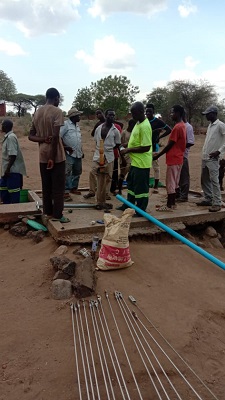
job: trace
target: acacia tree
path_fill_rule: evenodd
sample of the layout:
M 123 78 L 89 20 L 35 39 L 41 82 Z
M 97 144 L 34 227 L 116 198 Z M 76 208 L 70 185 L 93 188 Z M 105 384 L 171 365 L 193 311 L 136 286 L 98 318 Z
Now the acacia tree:
M 34 111 L 35 113 L 39 106 L 46 104 L 46 99 L 44 95 L 39 94 L 37 95 L 24 95 L 24 101 L 31 105 L 34 109 Z
M 11 101 L 12 98 L 16 93 L 17 92 L 16 87 L 12 79 L 8 77 L 6 73 L 4 71 L 0 70 L 0 100 Z
M 77 108 L 79 110 L 83 111 L 84 115 L 88 116 L 88 117 L 93 114 L 94 114 L 95 109 L 94 104 L 92 91 L 90 90 L 91 89 L 86 87 L 78 90 L 76 95 L 72 104 L 72 106 Z
M 122 117 L 126 115 L 129 111 L 130 106 L 134 101 L 137 93 L 139 93 L 139 89 L 137 86 L 133 86 L 128 78 L 124 76 L 113 76 L 109 76 L 101 79 L 94 83 L 92 81 L 90 88 L 95 104 L 95 108 L 100 108 L 104 109 L 113 108 L 115 111 L 118 117 Z
M 28 103 L 26 98 L 27 96 L 28 95 L 21 93 L 17 93 L 19 94 L 15 94 L 12 99 L 13 106 L 14 108 L 17 112 L 18 117 L 24 116 L 26 113 L 26 112 L 32 108 L 31 104 Z

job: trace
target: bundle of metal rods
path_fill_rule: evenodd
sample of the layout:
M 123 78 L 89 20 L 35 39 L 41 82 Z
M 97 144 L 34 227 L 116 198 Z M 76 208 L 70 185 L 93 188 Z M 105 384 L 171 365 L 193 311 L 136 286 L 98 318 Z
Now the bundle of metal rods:
M 99 295 L 93 300 L 83 300 L 71 305 L 71 311 L 74 345 L 76 376 L 76 391 L 81 399 L 125 400 L 148 399 L 155 400 L 174 399 L 200 399 L 218 399 L 211 390 L 166 339 L 152 322 L 141 310 L 133 296 L 128 296 L 132 304 L 126 302 L 121 292 L 116 291 L 112 297 L 106 291 L 103 299 Z M 145 325 L 143 321 L 148 321 Z

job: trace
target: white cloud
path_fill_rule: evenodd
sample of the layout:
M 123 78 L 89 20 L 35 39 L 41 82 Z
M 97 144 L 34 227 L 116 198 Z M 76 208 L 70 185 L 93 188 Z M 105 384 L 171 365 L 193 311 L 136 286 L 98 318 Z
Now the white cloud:
M 89 66 L 89 71 L 92 73 L 123 73 L 128 71 L 132 69 L 135 65 L 134 58 L 135 52 L 133 48 L 129 44 L 121 42 L 116 41 L 113 35 L 107 36 L 102 39 L 95 40 L 93 53 L 92 55 L 88 54 L 83 50 L 76 51 L 75 57 L 80 60 L 82 60 L 85 64 Z
M 56 34 L 64 32 L 64 31 L 68 24 L 79 18 L 79 14 L 77 8 L 80 4 L 80 0 L 0 0 L 0 21 L 10 21 L 16 25 L 18 29 L 22 31 L 27 36 L 36 36 L 45 33 Z
M 192 4 L 192 2 L 188 0 L 184 0 L 178 7 L 178 11 L 179 11 L 181 17 L 184 18 L 188 17 L 191 14 L 193 14 L 197 12 L 197 6 Z
M 137 0 L 94 0 L 91 7 L 87 11 L 94 17 L 99 17 L 103 20 L 108 16 L 114 13 L 128 12 L 131 13 L 142 14 L 150 16 L 159 12 L 163 11 L 167 9 L 167 0 L 146 0 L 141 2 Z
M 0 39 L 0 52 L 2 52 L 10 56 L 25 55 L 26 53 L 21 47 L 20 45 L 14 42 L 8 41 L 1 38 Z

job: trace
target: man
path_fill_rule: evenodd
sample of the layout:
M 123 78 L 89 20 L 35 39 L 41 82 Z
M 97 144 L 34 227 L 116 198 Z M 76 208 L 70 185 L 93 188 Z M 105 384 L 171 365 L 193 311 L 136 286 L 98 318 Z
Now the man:
M 82 171 L 82 159 L 83 155 L 81 139 L 81 135 L 80 128 L 78 124 L 82 112 L 77 110 L 78 109 L 74 107 L 69 110 L 68 114 L 68 118 L 60 129 L 60 136 L 63 142 L 64 148 L 66 152 L 66 176 L 65 191 L 64 200 L 71 200 L 70 193 L 79 195 L 82 193 L 78 189 L 79 182 Z
M 210 123 L 208 127 L 205 141 L 202 152 L 202 166 L 201 181 L 202 189 L 204 193 L 204 199 L 200 202 L 196 204 L 199 206 L 209 206 L 209 212 L 215 212 L 220 211 L 221 207 L 221 195 L 219 181 L 219 157 L 221 153 L 224 153 L 225 149 L 225 124 L 217 118 L 218 111 L 217 107 L 212 105 L 205 110 L 202 114 L 206 116 L 206 118 Z
M 121 140 L 120 133 L 114 124 L 115 114 L 114 110 L 110 109 L 106 111 L 105 116 L 106 120 L 102 125 L 98 126 L 95 132 L 94 137 L 96 144 L 96 149 L 93 158 L 93 166 L 92 171 L 93 175 L 97 176 L 97 202 L 96 209 L 100 210 L 103 209 L 110 209 L 112 208 L 111 204 L 106 204 L 106 193 L 108 184 L 111 180 L 113 171 L 114 155 L 114 148 L 120 146 Z M 95 182 L 90 182 L 90 192 L 95 192 Z M 103 163 L 101 166 L 100 154 L 102 149 L 103 153 Z
M 152 149 L 153 153 L 157 153 L 159 150 L 159 140 L 164 137 L 170 134 L 171 132 L 171 128 L 162 120 L 156 117 L 155 116 L 155 111 L 154 106 L 152 103 L 148 103 L 146 107 L 146 115 L 150 123 L 152 130 Z M 158 187 L 160 175 L 160 169 L 158 160 L 153 160 L 152 166 L 154 171 L 154 184 L 153 193 L 158 193 Z M 159 134 L 163 131 L 161 135 Z
M 38 109 L 34 115 L 33 121 L 29 136 L 29 140 L 39 143 L 39 156 L 42 185 L 43 213 L 48 216 L 63 223 L 69 222 L 69 219 L 63 216 L 65 181 L 65 151 L 59 134 L 60 132 L 60 128 L 64 123 L 63 112 L 58 108 L 60 97 L 58 90 L 54 88 L 49 88 L 46 93 L 46 104 Z
M 120 157 L 120 174 L 118 182 L 118 194 L 122 195 L 122 192 L 123 182 L 130 169 L 131 164 L 131 160 L 129 154 L 125 154 L 125 155 Z M 129 140 L 133 129 L 136 124 L 136 122 L 132 119 L 131 118 L 128 122 L 128 126 L 126 130 L 121 134 L 121 147 L 127 148 Z
M 152 130 L 149 122 L 145 115 L 144 105 L 140 102 L 135 102 L 131 108 L 131 112 L 133 119 L 137 122 L 133 129 L 128 143 L 128 147 L 120 151 L 121 155 L 129 154 L 131 161 L 131 165 L 127 180 L 127 187 L 128 191 L 127 200 L 138 207 L 144 211 L 146 210 L 148 204 L 149 194 L 149 176 L 150 168 L 152 165 Z M 127 207 L 123 205 L 116 209 L 125 210 Z M 135 216 L 140 216 L 137 212 Z
M 194 144 L 194 133 L 192 125 L 188 122 L 187 121 L 187 116 L 185 111 L 184 110 L 183 120 L 185 124 L 186 128 L 186 150 L 185 148 L 183 163 L 180 176 L 179 187 L 177 191 L 177 202 L 186 202 L 188 201 L 188 197 L 190 185 L 190 180 L 189 165 L 188 158 L 190 149 Z
M 170 211 L 176 208 L 175 202 L 176 200 L 176 189 L 178 188 L 181 170 L 183 163 L 183 158 L 186 146 L 186 130 L 185 125 L 183 121 L 184 108 L 179 105 L 174 105 L 171 110 L 171 118 L 176 123 L 170 134 L 168 143 L 162 151 L 153 157 L 154 161 L 166 153 L 166 162 L 167 166 L 166 177 L 167 203 L 166 207 L 162 206 L 157 208 L 158 211 Z
M 20 189 L 22 189 L 23 183 L 23 175 L 26 175 L 26 170 L 24 161 L 22 153 L 20 149 L 17 137 L 12 130 L 13 126 L 13 122 L 7 119 L 2 122 L 2 132 L 5 133 L 2 145 L 2 167 L 0 183 L 0 193 L 1 201 L 5 204 L 20 203 Z
M 95 132 L 96 128 L 105 122 L 105 118 L 103 110 L 99 108 L 99 109 L 96 110 L 95 114 L 98 120 L 99 120 L 95 125 L 91 133 L 91 136 L 94 137 Z

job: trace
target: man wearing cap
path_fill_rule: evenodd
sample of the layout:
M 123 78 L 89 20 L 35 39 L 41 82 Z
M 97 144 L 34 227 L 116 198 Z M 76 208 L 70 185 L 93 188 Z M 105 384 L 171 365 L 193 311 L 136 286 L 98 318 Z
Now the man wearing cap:
M 216 106 L 210 106 L 202 113 L 210 123 L 208 127 L 205 141 L 202 152 L 202 164 L 201 183 L 204 194 L 204 199 L 196 205 L 200 206 L 209 206 L 209 212 L 215 212 L 220 211 L 221 207 L 221 195 L 219 181 L 219 155 L 225 151 L 225 124 L 217 118 L 218 110 Z
M 82 159 L 83 155 L 81 139 L 81 135 L 80 128 L 78 124 L 82 111 L 80 111 L 74 107 L 69 110 L 68 114 L 68 118 L 60 129 L 60 135 L 65 149 L 66 155 L 66 174 L 65 191 L 64 200 L 72 200 L 69 193 L 76 194 L 80 194 L 82 193 L 76 189 L 78 189 L 79 181 L 82 171 Z

